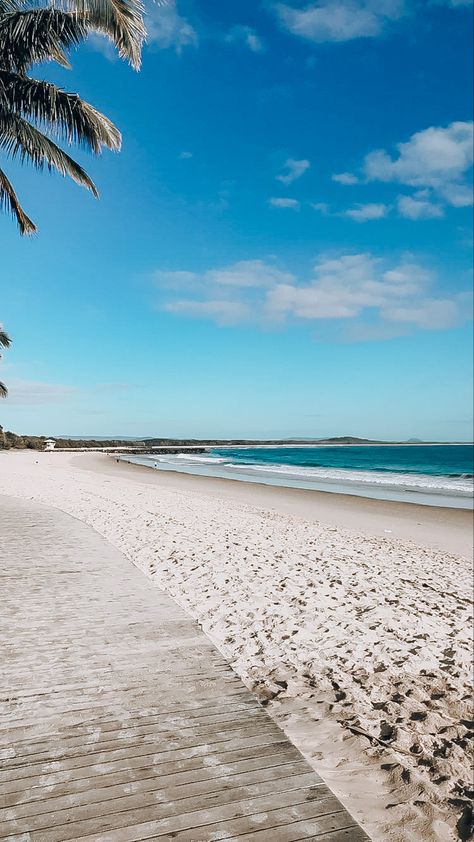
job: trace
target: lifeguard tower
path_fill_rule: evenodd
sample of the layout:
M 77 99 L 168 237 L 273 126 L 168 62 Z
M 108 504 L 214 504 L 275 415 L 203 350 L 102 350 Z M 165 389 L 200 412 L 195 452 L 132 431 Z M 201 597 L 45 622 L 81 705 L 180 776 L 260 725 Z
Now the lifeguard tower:
M 46 451 L 50 451 L 54 450 L 56 444 L 55 440 L 51 439 L 46 439 L 44 443 L 44 450 Z

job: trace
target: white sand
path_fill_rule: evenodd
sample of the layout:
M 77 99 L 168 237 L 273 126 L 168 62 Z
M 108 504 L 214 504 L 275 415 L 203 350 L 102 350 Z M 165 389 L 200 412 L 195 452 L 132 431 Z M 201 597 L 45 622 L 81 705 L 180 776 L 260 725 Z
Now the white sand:
M 375 841 L 409 842 L 458 839 L 457 823 L 462 815 L 471 778 L 466 746 L 468 732 L 473 730 L 470 696 L 471 616 L 471 564 L 466 558 L 387 535 L 367 534 L 367 524 L 361 517 L 361 533 L 345 530 L 326 517 L 326 524 L 265 507 L 265 494 L 260 508 L 218 493 L 215 486 L 194 482 L 192 489 L 169 484 L 161 473 L 120 467 L 104 456 L 29 453 L 0 452 L 0 493 L 52 504 L 94 527 L 197 619 L 245 682 L 265 701 L 271 713 Z

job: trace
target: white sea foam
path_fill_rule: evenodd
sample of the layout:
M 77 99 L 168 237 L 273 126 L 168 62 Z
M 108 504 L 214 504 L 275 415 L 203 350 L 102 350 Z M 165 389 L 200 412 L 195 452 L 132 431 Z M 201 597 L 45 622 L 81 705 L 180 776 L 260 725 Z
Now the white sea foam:
M 222 457 L 218 457 L 210 455 L 203 456 L 199 455 L 189 455 L 185 453 L 175 455 L 172 459 L 173 459 L 199 463 L 206 464 L 213 464 L 226 463 L 228 460 Z
M 152 465 L 158 470 L 169 470 L 193 474 L 264 483 L 289 487 L 297 487 L 397 500 L 414 500 L 414 494 L 417 501 L 437 505 L 447 505 L 470 507 L 474 490 L 472 477 L 404 473 L 310 466 L 303 466 L 273 463 L 257 463 L 233 461 L 231 455 L 226 457 L 210 453 L 200 454 L 176 453 L 133 457 L 129 460 Z
M 280 475 L 303 479 L 307 481 L 313 480 L 349 484 L 405 488 L 409 490 L 426 490 L 434 493 L 438 491 L 442 493 L 455 493 L 471 496 L 473 492 L 473 479 L 453 478 L 444 476 L 370 471 L 286 465 L 268 464 L 242 464 L 229 462 L 225 467 L 243 473 L 248 471 L 254 473 Z

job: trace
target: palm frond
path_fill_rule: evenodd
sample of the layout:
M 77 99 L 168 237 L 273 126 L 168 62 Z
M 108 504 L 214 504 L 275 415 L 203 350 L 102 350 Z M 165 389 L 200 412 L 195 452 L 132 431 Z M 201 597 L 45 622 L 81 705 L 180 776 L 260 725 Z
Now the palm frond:
M 0 0 L 0 15 L 2 15 L 18 10 L 21 4 L 14 1 L 16 0 Z
M 35 233 L 37 229 L 33 222 L 29 218 L 23 210 L 20 204 L 13 187 L 3 171 L 0 169 L 0 207 L 5 208 L 14 216 L 18 224 L 21 234 L 25 235 Z M 4 347 L 9 347 L 9 338 L 4 332 L 0 331 L 0 344 Z M 6 337 L 8 344 L 2 339 Z
M 0 398 L 6 398 L 8 394 L 8 391 L 6 386 L 1 381 L 0 384 Z
M 79 20 L 83 21 L 88 28 L 104 34 L 114 43 L 121 58 L 128 60 L 134 69 L 139 69 L 141 64 L 141 51 L 146 35 L 144 20 L 144 8 L 140 0 L 63 0 L 67 9 L 78 16 Z
M 37 168 L 41 170 L 46 166 L 50 171 L 54 169 L 64 176 L 68 175 L 77 183 L 88 188 L 97 198 L 98 192 L 94 184 L 83 168 L 50 139 L 24 119 L 14 114 L 0 110 L 0 145 L 11 157 L 19 157 L 22 162 L 28 160 Z
M 65 51 L 85 40 L 87 33 L 87 24 L 77 16 L 56 8 L 32 8 L 24 10 L 19 10 L 0 15 L 0 67 L 21 73 L 25 72 L 32 64 L 50 60 L 54 60 L 66 67 L 70 67 Z
M 4 348 L 9 348 L 11 345 L 11 340 L 9 336 L 1 326 L 0 327 L 0 346 Z
M 96 154 L 100 153 L 102 145 L 114 150 L 119 150 L 121 145 L 121 134 L 109 119 L 83 100 L 78 95 L 66 92 L 54 85 L 43 81 L 39 81 L 0 69 L 0 107 L 7 111 L 12 111 L 19 115 L 33 120 L 38 124 L 52 128 L 69 143 L 83 144 Z

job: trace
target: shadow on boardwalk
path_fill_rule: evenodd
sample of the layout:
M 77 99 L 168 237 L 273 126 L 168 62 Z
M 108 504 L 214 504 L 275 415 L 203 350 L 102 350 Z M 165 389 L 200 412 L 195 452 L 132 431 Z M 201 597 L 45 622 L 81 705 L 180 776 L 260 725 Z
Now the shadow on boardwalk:
M 2 547 L 0 641 L 3 656 L 0 725 L 0 839 L 20 842 L 100 842 L 135 842 L 152 839 L 179 842 L 216 842 L 221 839 L 281 842 L 314 839 L 332 842 L 361 842 L 367 838 L 330 791 L 254 699 L 199 628 L 167 595 L 152 586 L 138 570 L 93 530 L 61 512 L 37 504 L 0 497 L 0 522 Z

